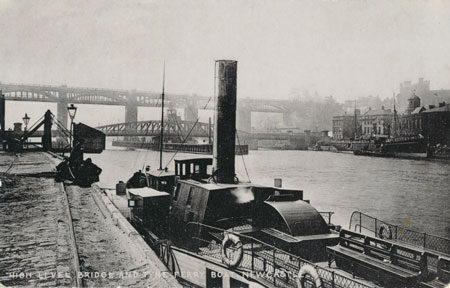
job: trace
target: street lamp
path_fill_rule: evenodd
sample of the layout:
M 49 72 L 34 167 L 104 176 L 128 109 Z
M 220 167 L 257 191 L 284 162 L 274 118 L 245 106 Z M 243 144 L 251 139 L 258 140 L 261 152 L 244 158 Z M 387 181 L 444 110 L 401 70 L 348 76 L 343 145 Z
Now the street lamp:
M 25 115 L 22 119 L 23 119 L 24 124 L 25 128 L 24 126 L 24 132 L 28 131 L 27 130 L 27 128 L 30 118 L 27 114 L 26 112 Z
M 23 119 L 24 127 L 24 135 L 26 135 L 27 129 L 28 124 L 30 120 L 30 118 L 27 114 L 26 112 L 25 115 L 22 119 Z M 29 141 L 26 138 L 25 142 L 26 140 L 26 148 L 28 148 L 27 142 Z
M 71 118 L 70 131 L 70 149 L 72 149 L 72 138 L 73 124 L 73 120 L 76 114 L 77 109 L 78 108 L 73 105 L 75 104 L 71 104 L 67 109 L 69 114 L 70 120 Z

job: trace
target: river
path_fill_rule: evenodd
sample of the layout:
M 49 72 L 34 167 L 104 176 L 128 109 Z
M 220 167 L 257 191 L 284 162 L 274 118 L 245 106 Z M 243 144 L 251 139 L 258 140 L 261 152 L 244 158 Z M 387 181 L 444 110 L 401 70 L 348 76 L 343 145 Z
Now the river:
M 308 199 L 320 211 L 334 211 L 333 222 L 347 228 L 352 211 L 358 210 L 391 223 L 404 226 L 421 231 L 450 238 L 450 163 L 415 160 L 409 160 L 386 158 L 376 158 L 340 153 L 308 151 L 286 151 L 264 150 L 262 151 L 252 151 L 244 157 L 236 156 L 236 171 L 240 181 L 248 181 L 245 166 L 253 183 L 273 185 L 274 178 L 283 178 L 283 187 L 300 189 L 304 190 L 304 199 Z M 119 180 L 126 181 L 133 173 L 147 164 L 155 168 L 159 167 L 159 153 L 155 151 L 137 150 L 128 150 L 112 147 L 99 154 L 86 155 L 103 169 L 99 186 L 112 189 Z M 180 153 L 174 158 L 205 157 L 203 155 L 184 154 Z M 163 153 L 163 166 L 171 159 L 174 153 Z M 174 169 L 173 160 L 167 167 Z

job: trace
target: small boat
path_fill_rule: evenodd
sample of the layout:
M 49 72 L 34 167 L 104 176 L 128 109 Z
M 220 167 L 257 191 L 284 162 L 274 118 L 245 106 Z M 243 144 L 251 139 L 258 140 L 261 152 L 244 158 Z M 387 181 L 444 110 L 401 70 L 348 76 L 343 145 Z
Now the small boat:
M 359 156 L 364 156 L 379 157 L 383 157 L 390 158 L 395 157 L 395 154 L 391 152 L 372 151 L 366 150 L 356 150 L 352 152 L 354 153 L 352 154 Z

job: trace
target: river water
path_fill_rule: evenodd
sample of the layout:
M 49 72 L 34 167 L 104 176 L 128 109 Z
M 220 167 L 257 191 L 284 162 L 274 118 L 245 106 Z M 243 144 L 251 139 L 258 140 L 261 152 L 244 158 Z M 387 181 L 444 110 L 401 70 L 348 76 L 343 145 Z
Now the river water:
M 304 190 L 304 199 L 308 199 L 320 211 L 334 211 L 333 222 L 348 228 L 351 212 L 358 210 L 388 222 L 425 232 L 450 238 L 450 163 L 419 160 L 409 160 L 385 158 L 376 158 L 340 153 L 309 151 L 286 151 L 265 150 L 261 151 L 252 151 L 244 157 L 236 156 L 236 171 L 240 181 L 248 181 L 245 165 L 252 183 L 273 185 L 273 178 L 283 178 L 283 187 L 300 189 Z M 125 181 L 136 171 L 146 165 L 151 165 L 153 169 L 159 167 L 159 153 L 155 151 L 137 150 L 129 150 L 111 147 L 100 154 L 86 155 L 103 169 L 99 183 L 101 187 L 113 188 L 119 180 Z M 174 159 L 206 156 L 178 153 Z M 163 153 L 163 167 L 171 159 L 174 153 Z M 173 160 L 167 167 L 174 169 Z

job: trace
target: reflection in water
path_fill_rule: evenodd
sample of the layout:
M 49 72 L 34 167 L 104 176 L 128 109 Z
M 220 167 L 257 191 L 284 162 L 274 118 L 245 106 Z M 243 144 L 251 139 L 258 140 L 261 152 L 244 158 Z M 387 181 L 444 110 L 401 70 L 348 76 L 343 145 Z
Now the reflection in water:
M 448 213 L 450 206 L 450 164 L 438 162 L 405 160 L 385 158 L 376 158 L 328 152 L 302 151 L 251 151 L 244 159 L 252 182 L 273 186 L 273 178 L 283 178 L 283 187 L 304 189 L 304 199 L 310 199 L 312 204 L 320 211 L 334 211 L 333 222 L 346 228 L 351 214 L 355 209 L 395 224 L 405 226 L 432 234 L 440 235 L 450 238 L 450 218 Z M 113 188 L 119 180 L 126 181 L 137 170 L 149 164 L 156 169 L 159 165 L 159 152 L 140 150 L 132 151 L 113 148 L 98 155 L 89 155 L 102 170 L 100 187 Z M 236 157 L 236 171 L 240 181 L 247 181 L 247 177 L 241 156 Z M 203 155 L 183 154 L 179 153 L 175 158 L 206 157 Z M 174 153 L 163 153 L 163 163 L 167 163 Z M 173 169 L 173 162 L 168 165 L 169 169 Z

